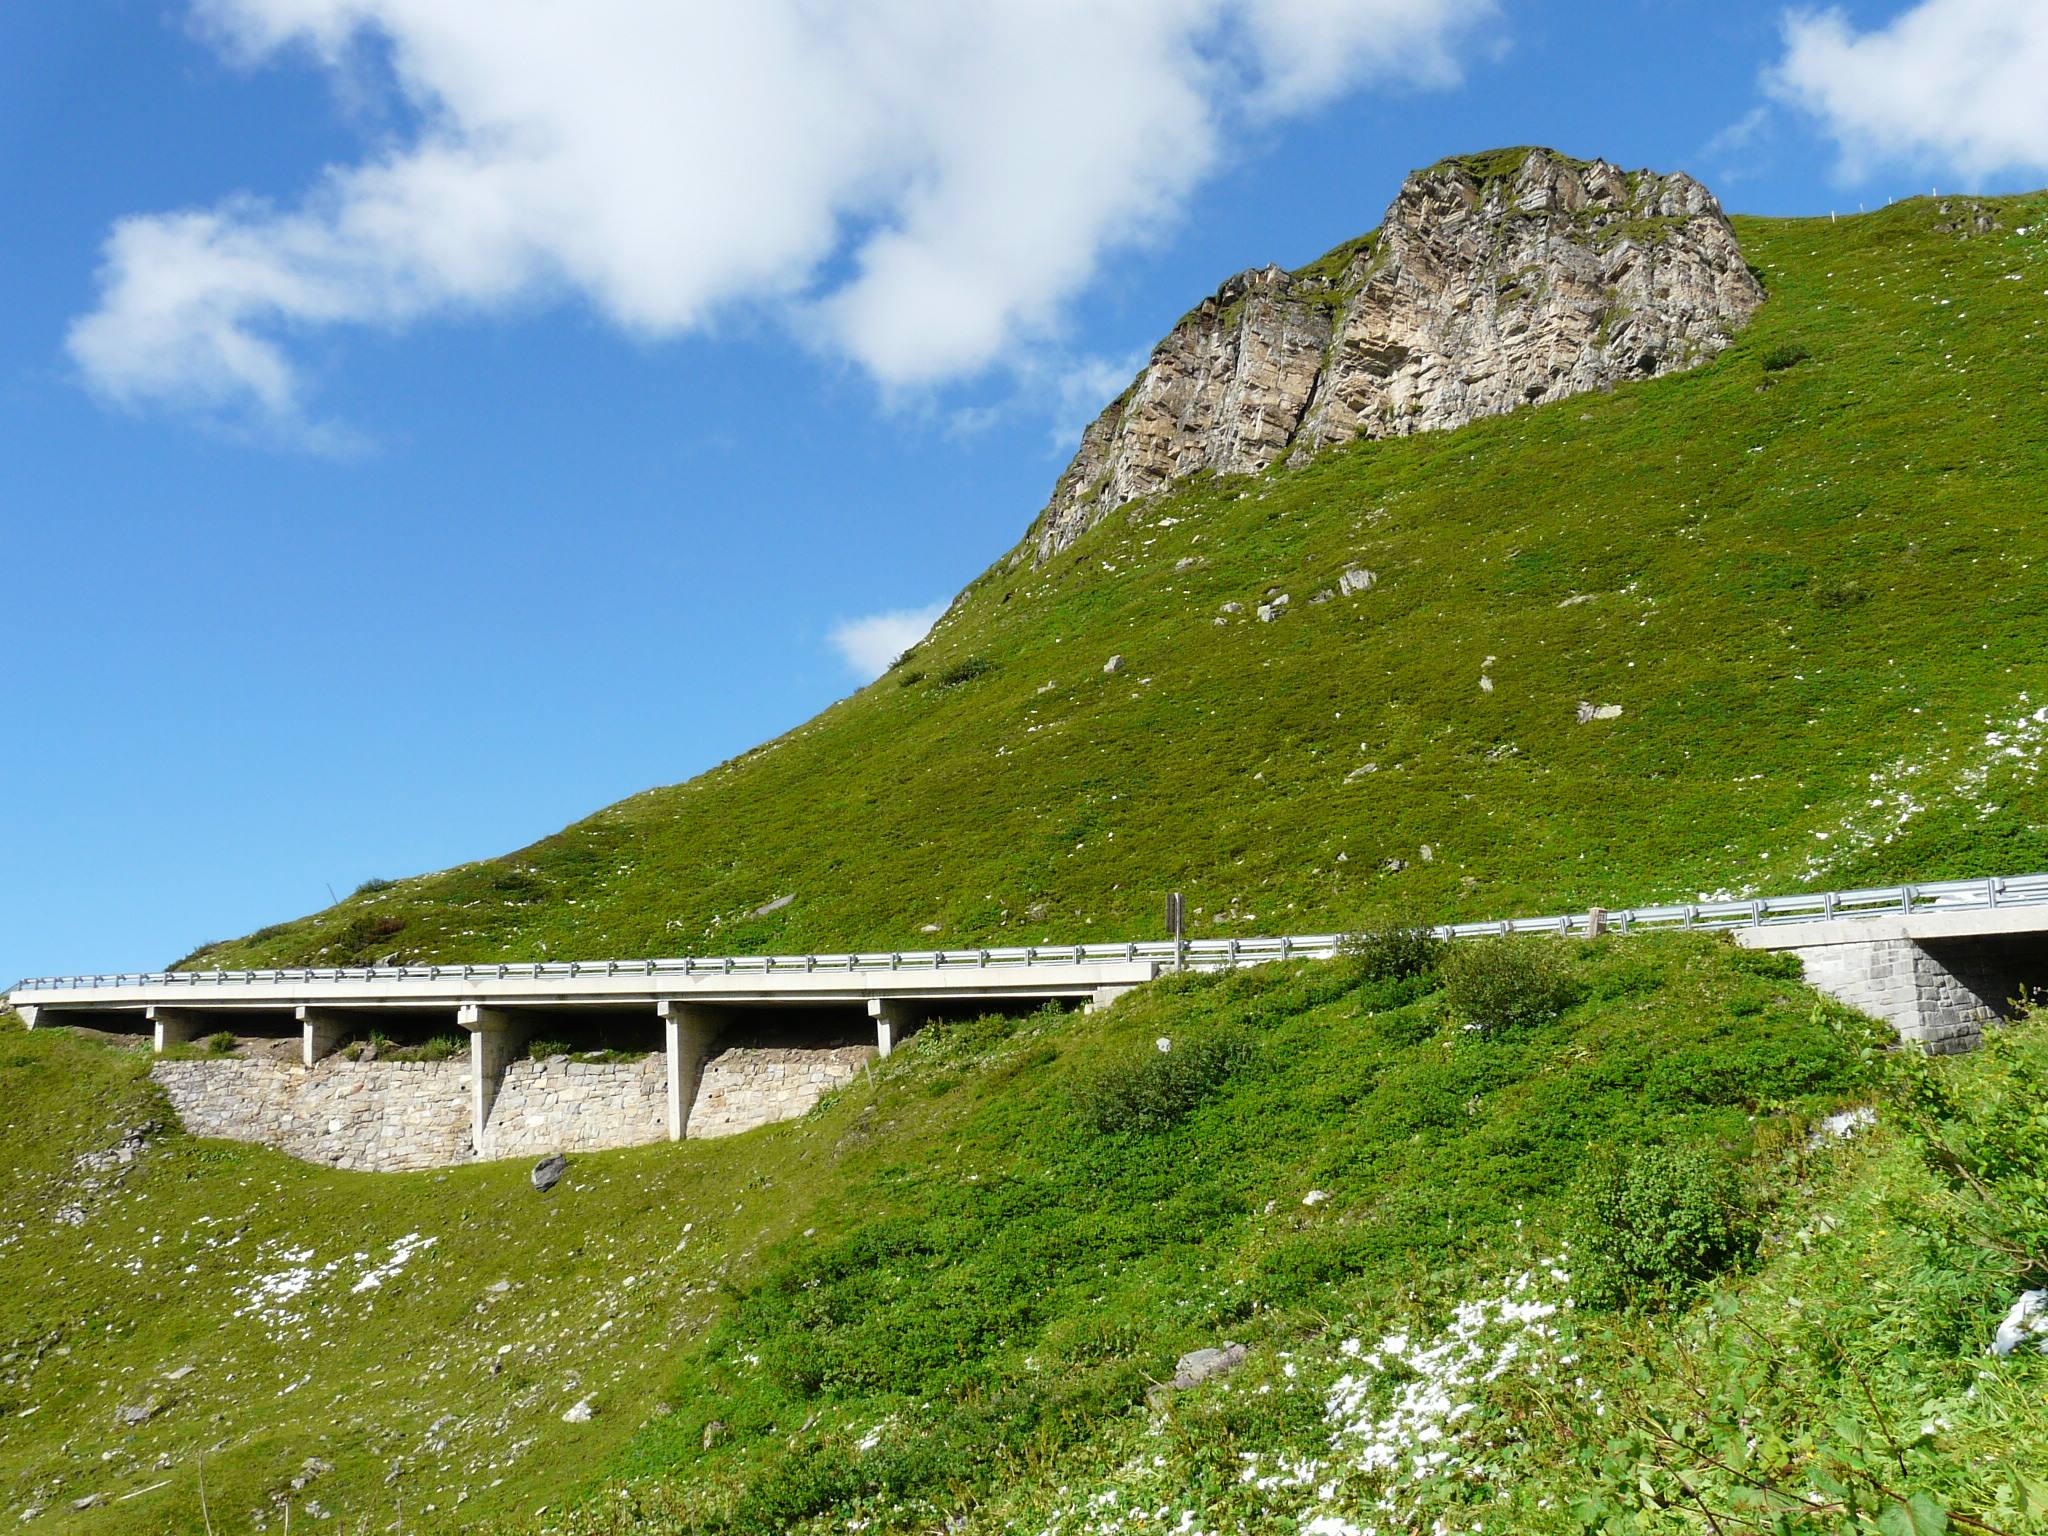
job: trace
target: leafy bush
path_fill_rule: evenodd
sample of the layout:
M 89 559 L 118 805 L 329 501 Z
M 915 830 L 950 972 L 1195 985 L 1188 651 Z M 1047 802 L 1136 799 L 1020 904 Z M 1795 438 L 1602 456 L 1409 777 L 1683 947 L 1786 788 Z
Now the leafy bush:
M 381 878 L 372 878 L 364 881 L 358 886 L 353 894 L 359 896 L 379 893 L 393 888 L 398 883 L 394 880 Z
M 1468 1029 L 1487 1035 L 1538 1026 L 1552 1021 L 1579 999 L 1581 990 L 1571 970 L 1569 953 L 1556 939 L 1505 937 L 1464 942 L 1448 947 L 1439 964 L 1446 1000 L 1453 1013 Z
M 983 657 L 970 656 L 947 667 L 937 674 L 936 681 L 940 687 L 955 687 L 981 677 L 994 670 L 994 664 Z
M 1818 582 L 1809 587 L 1810 595 L 1817 606 L 1832 611 L 1850 608 L 1868 600 L 1870 591 L 1849 577 Z
M 1340 946 L 1340 952 L 1354 961 L 1361 979 L 1373 981 L 1397 980 L 1426 974 L 1437 968 L 1445 943 L 1428 927 L 1386 926 L 1364 930 L 1346 936 Z
M 2048 1144 L 2048 1019 L 2032 1008 L 2012 1025 L 1987 1029 L 1981 1049 L 1965 1063 L 1909 1050 L 1886 1053 L 1887 1083 L 1904 1127 L 1919 1157 L 1947 1193 L 1945 1201 L 1918 1217 L 1937 1237 L 1974 1246 L 1994 1256 L 2020 1286 L 2048 1284 Z
M 232 1031 L 223 1030 L 210 1035 L 205 1042 L 208 1052 L 217 1055 L 231 1054 L 236 1050 L 237 1040 Z
M 1767 372 L 1777 372 L 1786 370 L 1810 359 L 1811 353 L 1805 345 L 1797 342 L 1787 342 L 1775 346 L 1763 354 L 1761 361 L 1763 369 Z
M 1156 1130 L 1182 1118 L 1247 1062 L 1254 1048 L 1250 1035 L 1239 1026 L 1217 1026 L 1179 1038 L 1128 1048 L 1079 1081 L 1071 1092 L 1074 1110 L 1083 1122 L 1101 1134 L 1140 1133 Z
M 378 949 L 407 926 L 407 918 L 394 914 L 380 915 L 368 912 L 358 912 L 349 919 L 328 946 L 328 956 L 335 963 L 343 965 L 366 965 L 374 963 Z
M 1651 1146 L 1628 1152 L 1610 1152 L 1595 1160 L 1580 1178 L 1567 1221 L 1575 1290 L 1582 1304 L 1602 1308 L 1664 1304 L 1681 1298 L 1699 1284 L 1747 1260 L 1754 1252 L 1760 1231 L 1732 1167 L 1701 1150 Z
M 912 669 L 899 675 L 897 681 L 899 686 L 907 688 L 914 686 L 925 679 L 926 673 L 921 669 Z

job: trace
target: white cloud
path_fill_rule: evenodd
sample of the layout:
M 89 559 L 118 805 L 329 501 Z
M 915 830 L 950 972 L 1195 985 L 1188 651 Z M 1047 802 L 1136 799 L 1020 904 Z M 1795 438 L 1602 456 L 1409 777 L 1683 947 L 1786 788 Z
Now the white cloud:
M 1791 14 L 1784 23 L 1785 55 L 1765 81 L 1773 96 L 1816 117 L 1839 146 L 1843 175 L 1860 180 L 1882 165 L 1942 166 L 1967 179 L 2048 168 L 2048 5 L 2042 0 L 1920 0 L 1885 25 L 1859 32 L 1840 9 Z
M 1753 174 L 1765 144 L 1771 136 L 1773 125 L 1771 108 L 1760 104 L 1717 132 L 1701 147 L 1700 156 L 1712 169 L 1716 183 L 1735 183 Z
M 752 0 L 740 5 L 602 0 L 191 0 L 222 50 L 254 67 L 288 49 L 310 53 L 353 93 L 386 71 L 410 132 L 356 164 L 330 167 L 289 207 L 242 200 L 121 220 L 105 245 L 98 307 L 73 325 L 69 349 L 92 385 L 116 402 L 173 404 L 290 429 L 307 421 L 306 384 L 294 351 L 310 330 L 339 325 L 403 326 L 426 317 L 579 297 L 623 330 L 656 338 L 700 330 L 735 308 L 765 309 L 893 387 L 970 374 L 1051 328 L 1110 248 L 1153 237 L 1176 216 L 1242 122 L 1299 112 L 1363 85 L 1441 86 L 1457 79 L 1457 55 L 1495 0 L 981 0 L 967 7 L 912 0 Z
M 826 637 L 841 656 L 849 671 L 865 682 L 880 676 L 906 649 L 923 639 L 946 609 L 943 603 L 917 609 L 886 612 L 837 623 Z

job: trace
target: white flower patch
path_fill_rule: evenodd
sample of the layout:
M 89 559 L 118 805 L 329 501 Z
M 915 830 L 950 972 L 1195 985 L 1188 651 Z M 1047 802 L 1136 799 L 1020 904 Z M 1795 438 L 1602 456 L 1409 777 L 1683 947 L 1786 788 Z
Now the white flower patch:
M 2025 785 L 2038 780 L 2048 754 L 2048 706 L 2033 707 L 2028 693 L 2020 693 L 2012 719 L 1986 717 L 1983 737 L 1959 750 L 1949 747 L 1919 760 L 1899 759 L 1870 775 L 1871 794 L 1863 806 L 1845 816 L 1830 838 L 1815 834 L 1832 845 L 1811 855 L 1796 878 L 1813 881 L 1850 856 L 1894 843 L 1931 805 L 1963 805 L 1974 809 L 1979 820 L 1989 819 L 2003 808 L 1986 797 L 1992 772 L 2002 770 Z
M 1504 1294 L 1459 1304 L 1448 1327 L 1431 1339 L 1419 1339 L 1406 1332 L 1390 1333 L 1369 1349 L 1350 1339 L 1341 1348 L 1357 1365 L 1328 1389 L 1325 1406 L 1334 1451 L 1355 1471 L 1371 1475 L 1379 1488 L 1370 1505 L 1390 1529 L 1408 1530 L 1417 1514 L 1412 1496 L 1431 1480 L 1452 1475 L 1479 1476 L 1485 1472 L 1460 1439 L 1460 1423 L 1476 1410 L 1483 1387 L 1513 1370 L 1540 1375 L 1544 1351 L 1558 1336 L 1552 1321 L 1560 1305 L 1543 1297 L 1536 1275 L 1525 1272 L 1508 1281 Z M 1303 1529 L 1344 1530 L 1370 1536 L 1381 1527 L 1313 1523 L 1335 1518 L 1320 1508 L 1302 1511 Z M 1334 1483 L 1318 1489 L 1318 1504 L 1327 1503 L 1337 1490 Z M 1543 1267 L 1550 1279 L 1560 1278 L 1564 1272 L 1554 1262 Z
M 1497 1293 L 1458 1305 L 1447 1326 L 1432 1336 L 1393 1332 L 1369 1347 L 1356 1337 L 1336 1343 L 1329 1356 L 1304 1356 L 1299 1374 L 1283 1367 L 1277 1378 L 1249 1389 L 1258 1394 L 1304 1390 L 1317 1394 L 1328 1436 L 1322 1444 L 1239 1452 L 1233 1511 L 1247 1496 L 1282 1529 L 1290 1514 L 1301 1536 L 1393 1536 L 1424 1530 L 1447 1536 L 1451 1526 L 1426 1524 L 1426 1491 L 1436 1479 L 1489 1479 L 1480 1407 L 1487 1385 L 1513 1373 L 1541 1378 L 1572 1362 L 1560 1343 L 1559 1314 L 1571 1304 L 1558 1298 L 1570 1276 L 1551 1258 L 1505 1280 Z M 1140 1455 L 1111 1474 L 1111 1486 L 1061 1491 L 1064 1504 L 1037 1528 L 1041 1536 L 1136 1536 L 1139 1532 L 1195 1531 L 1216 1509 L 1189 1509 L 1185 1470 L 1170 1458 Z
M 306 1319 L 294 1304 L 314 1285 L 332 1274 L 342 1262 L 337 1259 L 315 1267 L 313 1248 L 281 1248 L 277 1243 L 264 1243 L 256 1250 L 259 1260 L 279 1262 L 286 1268 L 252 1275 L 246 1283 L 233 1288 L 232 1293 L 241 1303 L 231 1315 L 257 1318 L 275 1338 L 282 1339 L 287 1332 L 302 1325 Z
M 408 1233 L 393 1243 L 390 1256 L 385 1262 L 365 1272 L 350 1289 L 353 1295 L 380 1287 L 387 1280 L 401 1272 L 414 1255 L 437 1244 L 438 1238 L 423 1238 L 419 1233 Z
M 1861 1131 L 1875 1125 L 1877 1116 L 1874 1109 L 1867 1105 L 1827 1115 L 1809 1136 L 1807 1146 L 1814 1148 L 1850 1139 Z

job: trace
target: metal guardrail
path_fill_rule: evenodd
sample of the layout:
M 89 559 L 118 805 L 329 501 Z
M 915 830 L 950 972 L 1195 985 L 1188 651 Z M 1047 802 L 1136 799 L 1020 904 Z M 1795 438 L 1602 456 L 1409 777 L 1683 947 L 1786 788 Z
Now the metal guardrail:
M 367 982 L 416 980 L 571 979 L 589 975 L 616 976 L 780 975 L 793 973 L 934 970 L 1152 961 L 1204 970 L 1298 958 L 1329 958 L 1345 940 L 1342 934 L 1060 946 L 1047 945 L 957 950 L 607 961 L 133 973 L 27 978 L 15 984 L 12 993 L 158 986 L 183 993 L 263 983 Z M 1713 930 L 1896 916 L 1919 912 L 2048 905 L 2048 873 L 1726 901 L 1702 902 L 1443 925 L 1432 930 L 1445 940 L 1517 934 L 1587 934 L 1598 928 L 1623 933 L 1677 929 Z

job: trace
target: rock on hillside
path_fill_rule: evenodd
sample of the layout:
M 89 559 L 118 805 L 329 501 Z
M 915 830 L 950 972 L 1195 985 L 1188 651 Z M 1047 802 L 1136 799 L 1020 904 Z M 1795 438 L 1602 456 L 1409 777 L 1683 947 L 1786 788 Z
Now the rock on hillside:
M 1688 367 L 1723 347 L 1765 297 L 1716 199 L 1694 179 L 1573 160 L 1539 148 L 1451 159 L 1409 175 L 1378 230 L 1293 273 L 1271 266 L 1238 274 L 1175 326 L 1133 385 L 1092 424 L 1032 532 L 1030 547 L 1040 561 L 1064 548 L 1111 509 L 1202 469 L 1243 474 L 1327 444 L 1451 427 L 1520 406 Z

